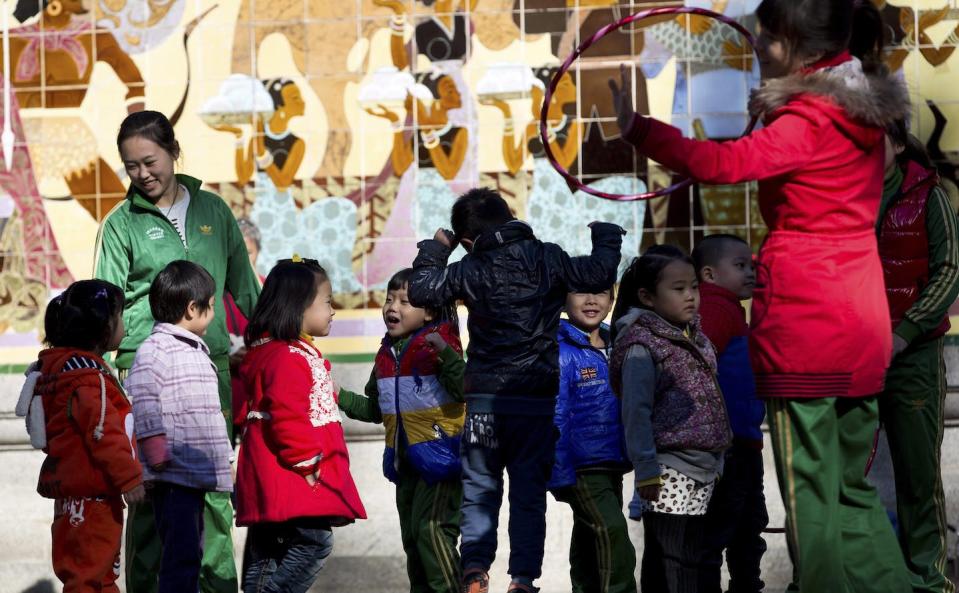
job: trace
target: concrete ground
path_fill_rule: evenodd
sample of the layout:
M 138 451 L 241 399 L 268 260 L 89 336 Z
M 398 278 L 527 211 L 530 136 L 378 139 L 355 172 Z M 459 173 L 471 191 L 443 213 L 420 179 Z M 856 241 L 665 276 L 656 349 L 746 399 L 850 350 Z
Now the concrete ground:
M 0 593 L 48 593 L 61 590 L 50 566 L 50 523 L 53 513 L 52 502 L 38 496 L 34 491 L 43 453 L 30 449 L 25 443 L 22 421 L 12 415 L 19 387 L 19 377 L 0 375 L 0 502 Z M 335 530 L 335 551 L 312 591 L 398 593 L 408 591 L 398 523 L 393 501 L 394 489 L 381 475 L 382 444 L 377 428 L 347 423 L 352 471 L 369 515 L 368 520 Z M 570 589 L 568 570 L 568 549 L 572 520 L 568 507 L 549 498 L 544 576 L 538 582 L 544 593 L 568 593 Z M 950 420 L 943 446 L 942 466 L 950 524 L 959 522 L 959 425 Z M 766 537 L 769 549 L 763 560 L 764 578 L 769 592 L 784 591 L 791 571 L 783 534 L 771 534 Z M 491 572 L 493 592 L 505 592 L 508 581 L 506 570 L 509 546 L 505 530 L 508 506 L 504 504 L 500 522 L 498 558 Z M 771 459 L 771 448 L 765 448 L 766 492 L 771 527 L 782 527 L 784 515 Z M 342 364 L 334 368 L 339 384 L 355 387 L 363 385 L 370 365 Z M 959 348 L 950 348 L 950 386 L 959 387 Z M 642 554 L 643 525 L 631 522 L 630 531 L 639 558 Z M 950 417 L 959 419 L 959 393 L 950 398 Z M 246 530 L 238 528 L 235 539 L 238 560 Z M 882 472 L 881 462 L 874 471 Z

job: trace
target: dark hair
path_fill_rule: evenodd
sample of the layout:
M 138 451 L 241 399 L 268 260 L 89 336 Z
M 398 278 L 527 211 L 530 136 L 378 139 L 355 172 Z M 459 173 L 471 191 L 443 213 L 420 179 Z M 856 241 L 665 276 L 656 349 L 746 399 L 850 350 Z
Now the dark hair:
M 450 301 L 439 308 L 429 307 L 423 307 L 429 312 L 433 318 L 434 322 L 449 322 L 454 332 L 459 334 L 459 320 L 455 301 Z M 413 274 L 413 268 L 404 268 L 393 275 L 390 279 L 387 285 L 387 291 L 393 291 L 407 289 L 409 281 Z
M 199 265 L 185 260 L 176 260 L 171 262 L 156 276 L 151 285 L 149 295 L 150 310 L 155 321 L 159 322 L 175 324 L 183 319 L 191 302 L 195 302 L 199 312 L 204 312 L 210 307 L 210 301 L 216 293 L 216 285 L 214 279 L 206 269 Z
M 757 9 L 756 14 L 762 27 L 784 43 L 790 57 L 804 59 L 820 57 L 830 58 L 848 49 L 852 55 L 860 59 L 866 71 L 874 71 L 880 67 L 884 28 L 880 13 L 870 0 L 763 0 Z
M 457 199 L 452 207 L 451 216 L 451 223 L 452 229 L 458 240 L 466 239 L 474 240 L 484 233 L 515 219 L 508 205 L 498 192 L 490 188 L 483 187 L 472 189 L 463 194 Z
M 903 147 L 904 149 L 896 158 L 897 163 L 901 166 L 910 161 L 916 162 L 927 169 L 931 169 L 935 168 L 931 158 L 920 140 L 909 132 L 906 120 L 901 118 L 896 120 L 887 126 L 886 131 L 894 145 Z
M 315 259 L 280 260 L 271 270 L 264 283 L 262 291 L 248 325 L 244 336 L 246 344 L 250 346 L 265 334 L 275 339 L 289 341 L 296 340 L 302 333 L 304 312 L 314 301 L 321 285 L 329 280 L 327 272 Z
M 288 86 L 296 84 L 293 80 L 286 78 L 276 78 L 262 81 L 264 86 L 270 97 L 275 108 L 283 107 L 285 104 L 282 94 L 282 90 Z
M 719 233 L 710 235 L 705 237 L 697 243 L 692 253 L 692 259 L 698 275 L 704 266 L 716 266 L 725 256 L 730 243 L 738 243 L 749 247 L 749 244 L 743 239 L 736 235 Z
M 173 126 L 165 115 L 157 111 L 144 110 L 130 114 L 122 121 L 117 138 L 117 147 L 119 151 L 126 140 L 133 137 L 142 137 L 155 143 L 168 153 L 173 160 L 179 159 L 181 153 L 179 144 L 175 137 Z
M 647 292 L 655 293 L 663 271 L 669 264 L 678 261 L 687 263 L 691 266 L 695 267 L 693 260 L 681 248 L 670 245 L 652 245 L 640 257 L 635 259 L 623 274 L 620 280 L 619 295 L 613 310 L 611 321 L 612 340 L 615 340 L 616 327 L 617 321 L 633 307 L 646 308 L 639 300 L 639 290 L 644 288 Z
M 48 304 L 44 318 L 45 342 L 52 347 L 70 347 L 85 350 L 106 349 L 123 309 L 125 300 L 123 291 L 118 287 L 108 282 L 100 280 L 82 280 L 73 283 L 62 293 L 56 297 Z

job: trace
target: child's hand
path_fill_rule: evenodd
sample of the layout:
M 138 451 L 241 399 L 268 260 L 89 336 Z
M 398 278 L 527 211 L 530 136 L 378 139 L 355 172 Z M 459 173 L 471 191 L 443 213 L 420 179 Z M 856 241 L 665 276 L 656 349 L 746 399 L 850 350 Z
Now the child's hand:
M 146 494 L 144 486 L 142 483 L 122 494 L 124 500 L 127 505 L 131 505 L 140 503 L 144 501 Z
M 313 487 L 319 482 L 321 473 L 319 466 L 317 466 L 316 470 L 311 474 L 306 474 L 305 478 L 309 486 Z
M 617 122 L 623 135 L 629 132 L 635 113 L 632 103 L 632 93 L 631 78 L 626 68 L 625 64 L 620 64 L 620 71 L 621 78 L 619 87 L 614 79 L 610 78 L 608 82 L 612 95 L 613 105 L 617 115 Z
M 638 488 L 639 496 L 644 500 L 651 502 L 658 500 L 662 486 L 660 485 L 646 485 Z
M 445 246 L 452 250 L 456 247 L 458 243 L 453 232 L 446 229 L 441 228 L 436 231 L 433 238 Z
M 442 352 L 448 345 L 447 343 L 438 332 L 432 332 L 426 335 L 425 340 L 434 350 L 438 352 Z

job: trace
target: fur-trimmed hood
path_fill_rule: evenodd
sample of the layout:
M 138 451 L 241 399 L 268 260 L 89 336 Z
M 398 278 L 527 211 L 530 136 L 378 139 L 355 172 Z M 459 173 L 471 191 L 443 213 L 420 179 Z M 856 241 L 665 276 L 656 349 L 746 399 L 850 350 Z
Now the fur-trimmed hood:
M 824 99 L 838 108 L 836 115 L 844 114 L 847 119 L 864 126 L 885 128 L 888 124 L 910 115 L 910 104 L 907 87 L 884 71 L 875 75 L 864 74 L 859 60 L 854 58 L 838 66 L 809 73 L 799 73 L 766 82 L 761 88 L 754 91 L 749 104 L 750 114 L 764 119 L 780 108 L 804 95 Z

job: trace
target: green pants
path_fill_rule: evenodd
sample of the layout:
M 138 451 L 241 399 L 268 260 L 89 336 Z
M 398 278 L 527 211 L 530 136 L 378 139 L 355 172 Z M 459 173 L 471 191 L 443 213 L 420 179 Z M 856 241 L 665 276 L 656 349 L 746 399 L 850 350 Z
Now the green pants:
M 396 504 L 399 516 L 402 542 L 407 559 L 407 568 L 411 593 L 458 593 L 461 575 L 460 560 L 457 548 L 460 531 L 460 507 L 462 500 L 462 483 L 458 480 L 440 482 L 431 486 L 407 468 L 401 471 L 396 486 Z
M 234 516 L 230 493 L 224 492 L 211 492 L 206 495 L 204 509 L 204 541 L 200 583 L 201 593 L 236 593 L 238 585 L 233 545 L 232 530 Z M 148 500 L 130 507 L 127 518 L 125 551 L 126 573 L 126 589 L 128 593 L 156 593 L 161 553 L 161 546 L 155 523 L 152 504 Z M 228 433 L 232 432 L 230 375 L 228 371 L 218 373 L 218 384 L 221 407 L 227 420 Z
M 902 593 L 910 590 L 908 573 L 889 521 L 875 490 L 866 479 L 865 471 L 878 426 L 878 402 L 876 398 L 820 398 L 798 400 L 770 399 L 768 403 L 769 419 L 778 479 L 786 514 L 787 543 L 794 567 L 794 582 L 790 590 L 806 593 Z
M 603 593 L 636 592 L 637 586 L 634 575 L 636 560 L 635 550 L 629 538 L 627 523 L 623 511 L 623 478 L 620 474 L 604 472 L 578 474 L 576 485 L 554 491 L 555 498 L 572 506 L 574 520 L 570 549 L 570 573 L 573 593 Z
M 879 400 L 880 417 L 885 427 L 894 469 L 900 534 L 899 541 L 912 578 L 912 590 L 918 592 L 952 593 L 956 589 L 944 574 L 946 567 L 946 511 L 940 467 L 940 452 L 943 436 L 943 413 L 946 385 L 942 338 L 912 346 L 895 358 L 887 376 L 885 390 Z

